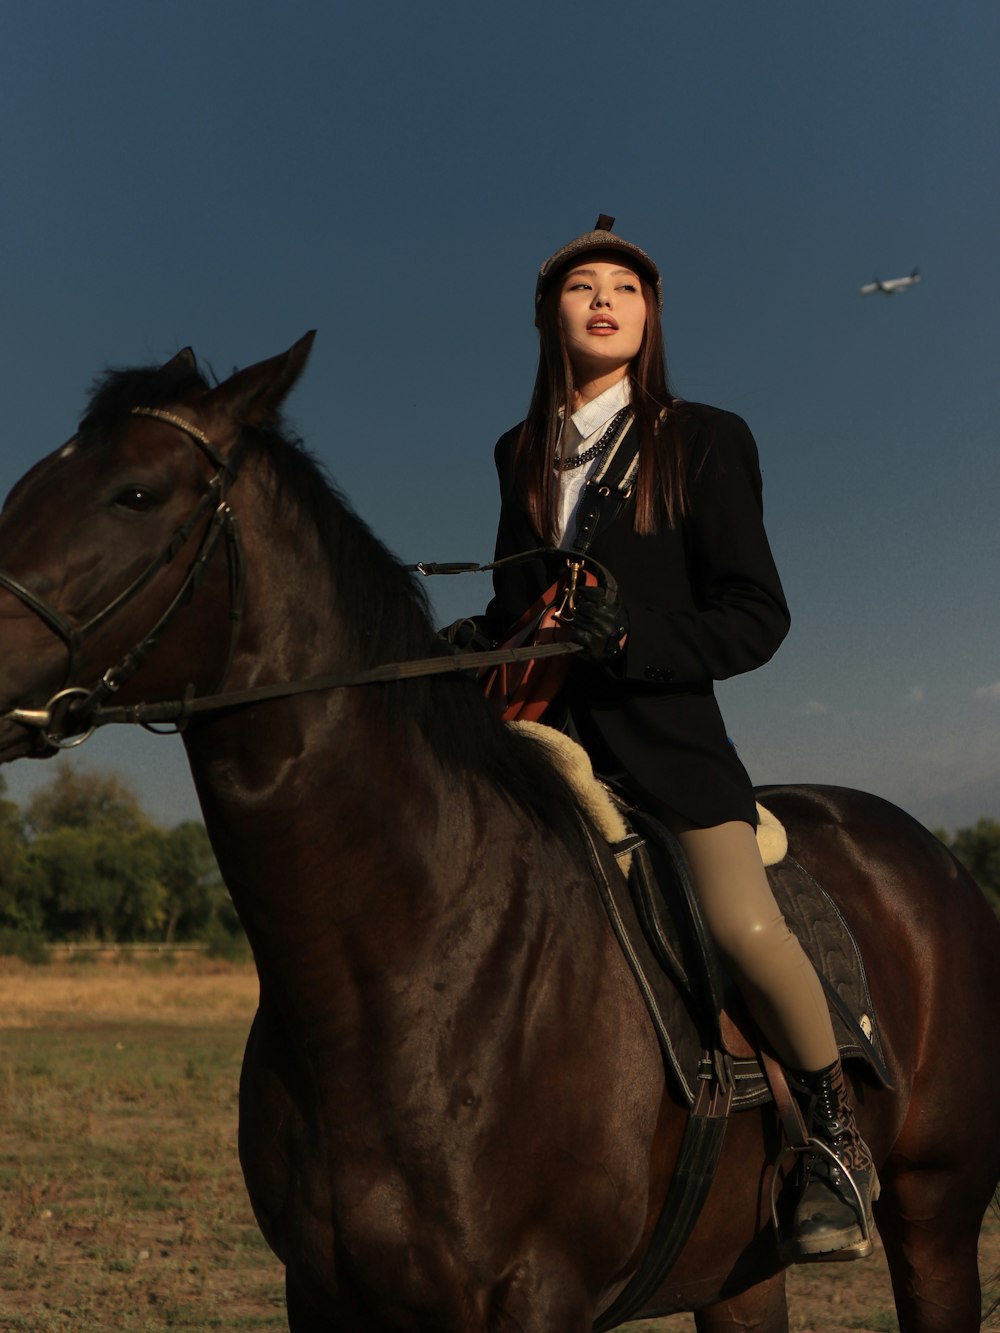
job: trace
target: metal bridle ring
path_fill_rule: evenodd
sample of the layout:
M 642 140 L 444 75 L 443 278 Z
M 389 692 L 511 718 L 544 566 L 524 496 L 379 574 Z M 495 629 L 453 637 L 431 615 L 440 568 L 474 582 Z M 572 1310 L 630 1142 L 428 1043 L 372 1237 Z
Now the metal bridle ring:
M 90 697 L 91 691 L 82 687 L 68 687 L 56 693 L 48 702 L 45 709 L 49 716 L 48 721 L 42 729 L 42 736 L 46 743 L 57 749 L 70 749 L 81 745 L 93 735 L 96 727 L 93 723 L 84 731 L 68 738 L 54 733 L 52 729 L 56 722 L 55 707 L 59 702 L 74 696 Z

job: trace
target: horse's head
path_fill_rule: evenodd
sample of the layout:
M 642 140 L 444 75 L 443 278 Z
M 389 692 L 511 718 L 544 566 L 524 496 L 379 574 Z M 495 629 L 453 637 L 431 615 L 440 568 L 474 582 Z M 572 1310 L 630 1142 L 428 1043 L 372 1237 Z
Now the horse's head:
M 111 372 L 100 384 L 75 436 L 29 471 L 12 490 L 0 514 L 0 763 L 23 755 L 49 755 L 62 738 L 86 727 L 89 712 L 112 694 L 149 700 L 175 696 L 189 687 L 198 693 L 222 683 L 236 638 L 220 626 L 237 625 L 241 556 L 239 535 L 226 499 L 239 470 L 242 431 L 271 424 L 305 364 L 313 337 L 310 333 L 285 353 L 239 372 L 214 389 L 202 378 L 188 349 L 157 369 Z

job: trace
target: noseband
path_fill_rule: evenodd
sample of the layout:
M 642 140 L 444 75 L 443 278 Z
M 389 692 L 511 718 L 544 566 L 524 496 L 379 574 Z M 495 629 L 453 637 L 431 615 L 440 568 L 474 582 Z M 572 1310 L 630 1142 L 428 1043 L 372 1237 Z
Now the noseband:
M 12 593 L 67 645 L 68 663 L 63 686 L 42 709 L 13 709 L 3 716 L 39 731 L 44 742 L 54 748 L 72 748 L 89 738 L 95 727 L 88 721 L 97 708 L 118 691 L 142 665 L 197 586 L 220 539 L 225 538 L 230 588 L 230 639 L 227 657 L 216 689 L 224 683 L 232 664 L 243 607 L 245 564 L 237 520 L 225 497 L 227 488 L 235 478 L 243 450 L 238 442 L 228 459 L 222 456 L 202 430 L 179 416 L 157 408 L 136 407 L 131 414 L 161 420 L 187 433 L 216 469 L 206 493 L 156 556 L 127 587 L 82 626 L 73 625 L 62 613 L 10 575 L 0 572 L 0 587 Z M 106 670 L 94 688 L 70 684 L 77 673 L 81 651 L 88 638 L 134 599 L 185 546 L 198 525 L 211 511 L 211 516 L 196 553 L 175 596 L 144 638 L 115 665 Z M 72 714 L 84 729 L 67 733 L 66 725 Z

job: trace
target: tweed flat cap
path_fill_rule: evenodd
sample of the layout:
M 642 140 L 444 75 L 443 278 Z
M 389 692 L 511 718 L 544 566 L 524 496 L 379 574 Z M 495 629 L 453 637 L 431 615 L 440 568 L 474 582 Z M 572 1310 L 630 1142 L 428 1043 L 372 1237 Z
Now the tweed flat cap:
M 636 245 L 612 233 L 611 229 L 615 219 L 602 213 L 598 218 L 594 229 L 575 238 L 559 249 L 542 264 L 537 279 L 535 301 L 537 308 L 550 277 L 566 268 L 572 260 L 585 254 L 597 251 L 619 251 L 633 262 L 651 282 L 655 289 L 659 310 L 663 308 L 662 280 L 657 266 L 647 253 Z

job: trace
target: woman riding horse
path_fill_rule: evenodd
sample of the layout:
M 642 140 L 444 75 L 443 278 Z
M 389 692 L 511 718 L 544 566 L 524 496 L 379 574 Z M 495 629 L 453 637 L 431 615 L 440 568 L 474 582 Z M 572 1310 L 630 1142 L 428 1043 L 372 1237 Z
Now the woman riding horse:
M 782 1245 L 788 1259 L 860 1257 L 869 1253 L 870 1209 L 877 1182 L 870 1153 L 857 1131 L 823 990 L 815 971 L 776 904 L 757 847 L 755 802 L 749 778 L 725 732 L 712 684 L 769 660 L 788 630 L 788 611 L 762 523 L 761 482 L 754 439 L 739 416 L 674 397 L 668 390 L 661 328 L 662 280 L 647 252 L 611 232 L 613 220 L 602 215 L 595 228 L 560 248 L 541 265 L 534 294 L 541 353 L 528 417 L 499 440 L 495 453 L 502 500 L 495 559 L 539 547 L 569 547 L 594 520 L 592 504 L 613 450 L 623 460 L 628 498 L 593 537 L 588 549 L 616 578 L 620 597 L 598 588 L 578 589 L 567 636 L 583 648 L 546 720 L 580 738 L 599 773 L 616 776 L 636 801 L 675 833 L 684 849 L 707 923 L 766 1039 L 792 1075 L 805 1107 L 808 1132 L 824 1145 L 803 1158 L 792 1233 Z M 542 594 L 549 577 L 542 563 L 504 565 L 494 574 L 496 594 L 484 618 L 488 634 L 498 640 Z
M 185 350 L 163 365 L 110 373 L 98 385 L 79 431 L 21 478 L 0 513 L 0 762 L 46 754 L 89 723 L 178 721 L 216 857 L 253 949 L 261 990 L 240 1084 L 240 1155 L 255 1217 L 285 1266 L 289 1326 L 296 1333 L 589 1333 L 637 1279 L 677 1170 L 691 1110 L 668 1071 L 643 999 L 597 892 L 597 879 L 618 873 L 561 785 L 544 746 L 496 720 L 473 680 L 438 677 L 359 684 L 441 649 L 415 581 L 348 508 L 281 423 L 280 410 L 307 361 L 311 338 L 212 387 Z M 856 1114 L 883 1181 L 877 1211 L 902 1333 L 976 1333 L 980 1325 L 979 1230 L 1000 1174 L 999 924 L 981 894 L 943 846 L 903 812 L 863 792 L 802 786 L 767 789 L 762 798 L 788 830 L 787 863 L 823 885 L 866 959 L 872 1021 L 884 1054 L 889 1086 L 849 1063 Z M 730 1117 L 715 1185 L 677 1260 L 636 1312 L 646 1317 L 693 1310 L 699 1333 L 788 1333 L 782 1270 L 767 1205 L 776 1149 L 774 1109 L 765 1105 Z

